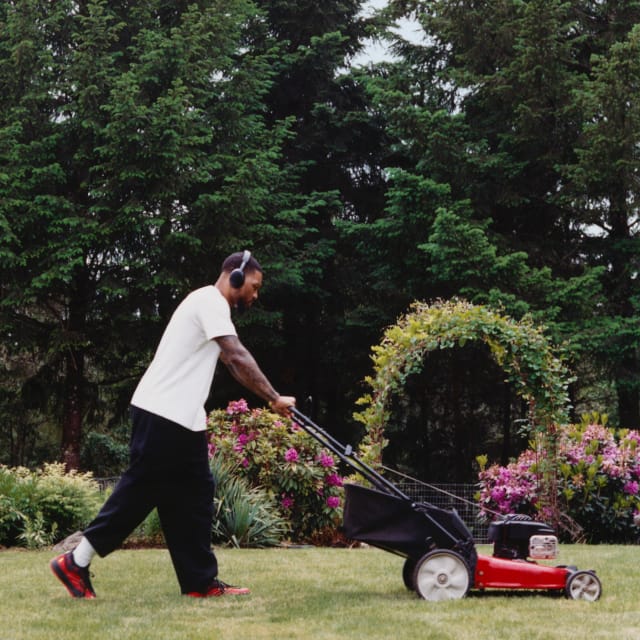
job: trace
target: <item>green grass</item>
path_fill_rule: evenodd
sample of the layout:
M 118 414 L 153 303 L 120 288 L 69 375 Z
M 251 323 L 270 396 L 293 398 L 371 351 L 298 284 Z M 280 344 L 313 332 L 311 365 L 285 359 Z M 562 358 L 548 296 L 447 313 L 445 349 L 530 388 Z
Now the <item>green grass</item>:
M 95 561 L 92 567 L 98 599 L 89 601 L 71 599 L 47 568 L 52 552 L 0 551 L 0 640 L 109 640 L 267 639 L 372 640 L 376 639 L 479 640 L 536 640 L 586 638 L 593 640 L 637 640 L 640 636 L 640 567 L 637 546 L 597 546 L 575 545 L 562 547 L 558 562 L 596 570 L 603 584 L 603 597 L 597 602 L 573 601 L 549 594 L 473 593 L 465 599 L 439 603 L 422 601 L 404 587 L 401 575 L 403 558 L 375 549 L 329 549 L 217 550 L 222 580 L 251 587 L 251 596 L 196 600 L 180 596 L 167 551 L 161 550 L 126 550 Z

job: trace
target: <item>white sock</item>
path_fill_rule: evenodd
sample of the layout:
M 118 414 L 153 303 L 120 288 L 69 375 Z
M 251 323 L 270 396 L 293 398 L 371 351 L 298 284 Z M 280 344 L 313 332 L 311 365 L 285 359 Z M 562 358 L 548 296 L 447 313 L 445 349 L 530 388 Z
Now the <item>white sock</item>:
M 87 538 L 83 536 L 80 542 L 73 552 L 73 558 L 75 563 L 80 567 L 87 567 L 91 562 L 96 552 Z

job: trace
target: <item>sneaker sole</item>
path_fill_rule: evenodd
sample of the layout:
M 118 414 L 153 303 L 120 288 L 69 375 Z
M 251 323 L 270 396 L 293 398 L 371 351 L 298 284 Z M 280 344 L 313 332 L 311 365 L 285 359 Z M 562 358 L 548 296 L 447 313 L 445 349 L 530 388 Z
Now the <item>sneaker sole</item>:
M 72 598 L 87 599 L 93 599 L 97 596 L 91 594 L 87 595 L 83 592 L 78 591 L 71 582 L 63 570 L 59 565 L 56 558 L 50 562 L 50 567 L 53 573 L 65 587 Z
M 251 594 L 249 590 L 243 591 L 239 591 L 231 589 L 220 590 L 220 591 L 204 593 L 193 592 L 189 592 L 184 595 L 194 598 L 215 598 L 227 596 L 238 597 L 245 597 Z

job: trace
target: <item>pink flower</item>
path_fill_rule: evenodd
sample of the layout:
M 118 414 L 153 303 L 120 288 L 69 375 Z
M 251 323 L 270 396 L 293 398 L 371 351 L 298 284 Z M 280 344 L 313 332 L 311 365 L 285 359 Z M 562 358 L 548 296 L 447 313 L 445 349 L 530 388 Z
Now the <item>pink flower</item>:
M 296 449 L 294 448 L 289 448 L 285 453 L 285 460 L 288 462 L 297 462 L 299 457 L 299 455 Z
M 230 415 L 246 413 L 250 410 L 247 403 L 243 398 L 239 400 L 229 402 L 226 411 L 227 414 Z
M 336 473 L 332 473 L 326 477 L 326 483 L 330 486 L 341 486 L 343 485 L 343 481 L 341 477 Z
M 283 495 L 281 501 L 281 505 L 283 509 L 288 510 L 289 510 L 293 507 L 294 503 L 294 499 L 291 497 L 284 494 Z
M 326 501 L 327 506 L 330 508 L 334 509 L 339 507 L 340 505 L 340 498 L 335 496 L 329 496 Z
M 640 488 L 639 482 L 635 481 L 629 481 L 625 483 L 623 488 L 624 492 L 630 495 L 637 495 Z
M 236 452 L 243 452 L 244 448 L 249 440 L 249 438 L 246 434 L 242 433 L 238 436 L 235 444 L 233 446 L 233 450 Z
M 329 467 L 333 467 L 334 463 L 334 460 L 332 456 L 323 451 L 319 457 L 319 461 L 321 466 L 326 468 Z
M 249 461 L 246 457 L 241 461 L 241 465 L 243 468 L 247 468 L 249 465 Z

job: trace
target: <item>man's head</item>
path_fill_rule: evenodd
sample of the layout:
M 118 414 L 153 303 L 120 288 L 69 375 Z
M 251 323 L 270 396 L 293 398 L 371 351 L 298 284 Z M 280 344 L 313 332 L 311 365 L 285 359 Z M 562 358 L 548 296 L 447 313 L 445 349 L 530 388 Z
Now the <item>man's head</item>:
M 249 251 L 245 250 L 231 254 L 223 262 L 220 276 L 216 284 L 233 308 L 243 311 L 251 306 L 258 297 L 258 293 L 262 285 L 262 267 Z

